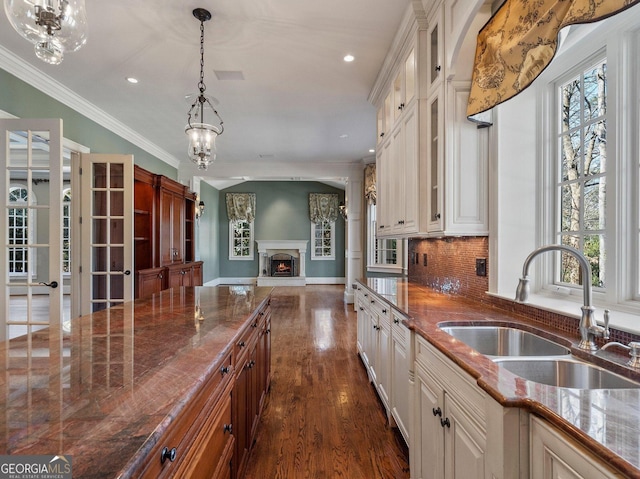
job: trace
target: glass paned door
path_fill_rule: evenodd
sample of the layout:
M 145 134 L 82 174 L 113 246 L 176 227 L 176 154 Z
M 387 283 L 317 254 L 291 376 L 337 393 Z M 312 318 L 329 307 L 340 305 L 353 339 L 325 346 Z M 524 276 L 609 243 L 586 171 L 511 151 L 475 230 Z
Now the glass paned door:
M 107 155 L 89 154 L 82 156 L 82 226 L 83 248 L 82 314 L 96 312 L 129 301 L 133 298 L 133 283 L 132 279 L 133 259 L 132 241 L 133 237 L 133 157 L 129 155 Z
M 0 339 L 12 339 L 11 346 L 20 349 L 9 353 L 8 361 L 20 357 L 29 362 L 36 359 L 31 357 L 34 348 L 40 347 L 60 353 L 63 318 L 62 235 L 61 228 L 63 177 L 62 132 L 62 120 L 41 120 L 1 119 L 0 124 L 0 139 L 1 165 L 3 171 L 0 189 L 0 235 L 3 239 L 3 252 L 0 256 L 1 286 L 4 307 Z

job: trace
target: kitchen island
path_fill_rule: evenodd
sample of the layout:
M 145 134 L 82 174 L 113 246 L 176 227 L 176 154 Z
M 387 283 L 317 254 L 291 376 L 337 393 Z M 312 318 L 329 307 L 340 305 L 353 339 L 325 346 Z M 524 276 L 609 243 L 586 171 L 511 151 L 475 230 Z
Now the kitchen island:
M 535 332 L 568 348 L 573 355 L 636 381 L 640 381 L 640 374 L 623 365 L 628 356 L 611 354 L 610 350 L 587 353 L 577 349 L 578 330 L 564 331 L 531 318 L 516 315 L 453 295 L 449 295 L 403 280 L 387 278 L 373 278 L 358 281 L 357 288 L 359 293 L 374 309 L 379 301 L 382 305 L 374 312 L 380 319 L 386 311 L 395 324 L 398 317 L 413 334 L 409 364 L 409 382 L 414 390 L 405 392 L 413 397 L 409 446 L 412 463 L 412 477 L 421 477 L 419 468 L 431 468 L 434 456 L 424 453 L 433 437 L 443 435 L 445 444 L 432 446 L 444 456 L 455 455 L 446 448 L 464 436 L 471 453 L 454 465 L 459 468 L 465 461 L 474 461 L 467 477 L 551 477 L 546 469 L 563 468 L 563 477 L 640 477 L 640 388 L 602 389 L 577 389 L 556 387 L 524 379 L 499 366 L 493 361 L 440 329 L 443 324 L 510 326 Z M 429 472 L 427 477 L 440 477 L 441 468 Z M 427 456 L 428 466 L 420 466 L 419 456 Z M 468 422 L 455 424 L 454 414 Z M 588 473 L 575 472 L 584 466 Z M 378 325 L 374 325 L 374 331 L 383 329 Z M 454 406 L 447 410 L 447 400 Z M 442 385 L 444 393 L 436 391 Z
M 247 401 L 260 407 L 269 385 L 269 332 L 271 287 L 231 286 L 227 287 L 188 287 L 166 290 L 146 298 L 77 318 L 59 328 L 44 328 L 33 335 L 30 342 L 18 337 L 1 344 L 3 368 L 0 424 L 2 453 L 14 455 L 72 455 L 73 477 L 94 478 L 139 477 L 164 477 L 189 471 L 189 463 L 197 464 L 203 458 L 199 447 L 219 452 L 219 456 L 202 466 L 211 475 L 223 473 L 228 477 L 231 457 L 243 452 L 249 433 L 233 428 L 232 417 L 250 429 L 245 418 L 256 417 L 256 412 L 232 411 L 231 392 L 247 367 L 259 372 L 249 391 L 259 393 L 254 402 L 243 396 L 232 399 Z

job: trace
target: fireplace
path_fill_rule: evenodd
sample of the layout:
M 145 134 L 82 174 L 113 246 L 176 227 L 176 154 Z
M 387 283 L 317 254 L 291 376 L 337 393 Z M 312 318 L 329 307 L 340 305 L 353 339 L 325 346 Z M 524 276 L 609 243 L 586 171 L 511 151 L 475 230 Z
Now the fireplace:
M 288 254 L 283 254 L 279 253 L 271 256 L 270 259 L 270 273 L 271 277 L 292 277 L 297 276 L 295 265 L 295 259 L 292 255 Z
M 257 280 L 258 286 L 302 286 L 306 285 L 305 266 L 306 254 L 308 242 L 307 240 L 256 240 L 260 257 L 259 273 Z

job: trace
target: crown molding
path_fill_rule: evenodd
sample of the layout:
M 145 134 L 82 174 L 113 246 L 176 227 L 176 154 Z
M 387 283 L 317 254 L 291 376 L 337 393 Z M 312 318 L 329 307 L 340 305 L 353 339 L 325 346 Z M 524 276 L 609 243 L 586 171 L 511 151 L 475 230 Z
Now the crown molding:
M 128 141 L 164 162 L 177 169 L 181 162 L 172 155 L 135 131 L 41 71 L 24 61 L 4 47 L 0 45 L 0 67 L 7 72 L 47 95 L 88 118 L 110 131 Z

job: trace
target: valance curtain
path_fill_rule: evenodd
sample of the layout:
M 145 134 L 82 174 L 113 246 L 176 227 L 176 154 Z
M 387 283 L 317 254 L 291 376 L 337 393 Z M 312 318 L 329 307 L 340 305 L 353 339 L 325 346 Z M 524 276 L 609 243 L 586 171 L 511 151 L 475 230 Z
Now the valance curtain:
M 548 65 L 556 52 L 558 33 L 563 27 L 574 24 L 594 22 L 616 14 L 640 2 L 640 0 L 507 0 L 478 34 L 470 95 L 466 115 L 473 121 L 473 116 L 483 112 L 513 97 L 526 88 Z
M 327 194 L 309 193 L 309 206 L 310 218 L 312 222 L 317 223 L 324 221 L 333 222 L 337 220 L 339 213 L 339 198 L 338 194 Z
M 365 166 L 364 175 L 364 195 L 369 204 L 376 204 L 377 198 L 377 188 L 376 184 L 377 180 L 376 175 L 376 164 L 369 164 Z
M 255 218 L 256 206 L 256 195 L 253 193 L 226 193 L 226 203 L 229 220 L 234 221 L 241 221 L 253 222 Z

